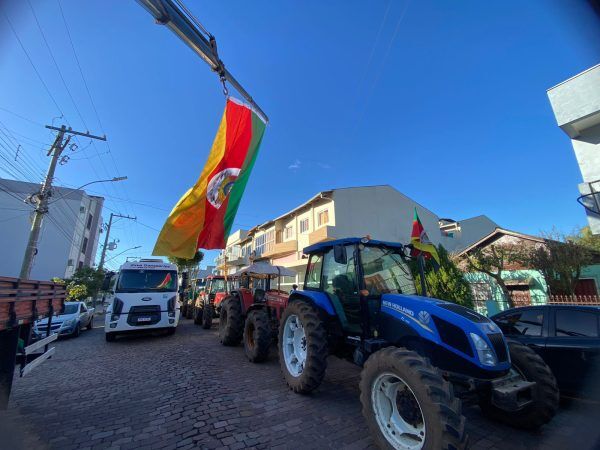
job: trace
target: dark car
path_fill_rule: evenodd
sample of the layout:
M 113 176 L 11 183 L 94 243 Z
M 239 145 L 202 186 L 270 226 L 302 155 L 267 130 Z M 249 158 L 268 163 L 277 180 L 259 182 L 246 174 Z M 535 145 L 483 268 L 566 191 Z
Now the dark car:
M 514 308 L 501 312 L 491 318 L 501 329 L 506 336 L 527 345 L 538 353 L 552 370 L 557 380 L 561 392 L 565 394 L 586 394 L 600 399 L 600 307 L 567 305 L 541 305 L 526 307 Z

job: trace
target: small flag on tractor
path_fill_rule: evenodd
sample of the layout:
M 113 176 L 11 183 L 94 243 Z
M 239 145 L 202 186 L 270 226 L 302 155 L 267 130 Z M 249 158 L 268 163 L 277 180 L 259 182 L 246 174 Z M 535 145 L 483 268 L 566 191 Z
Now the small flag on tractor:
M 438 267 L 440 263 L 440 259 L 435 246 L 429 239 L 418 216 L 417 211 L 415 207 L 414 212 L 413 224 L 411 236 L 411 243 L 413 247 L 411 254 L 411 256 L 418 256 L 422 254 L 424 258 L 429 260 L 433 257 L 433 261 Z
M 209 249 L 220 249 L 225 247 L 226 239 L 229 234 L 247 182 L 256 159 L 265 128 L 265 123 L 252 109 L 231 98 L 228 98 L 222 119 L 205 166 L 196 184 L 186 192 L 173 209 L 161 231 L 153 251 L 153 255 L 173 256 L 189 259 L 193 258 L 198 248 Z

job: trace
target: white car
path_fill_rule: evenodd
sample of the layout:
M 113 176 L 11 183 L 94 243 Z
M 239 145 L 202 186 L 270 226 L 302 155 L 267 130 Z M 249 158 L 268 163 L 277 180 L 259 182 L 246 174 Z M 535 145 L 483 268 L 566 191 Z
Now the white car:
M 158 259 L 143 259 L 139 261 L 126 262 L 119 270 L 115 286 L 113 303 L 107 309 L 105 319 L 105 337 L 108 342 L 114 341 L 119 334 L 129 333 L 144 330 L 165 329 L 169 335 L 174 333 L 179 322 L 178 281 L 177 266 Z
M 84 302 L 64 302 L 65 307 L 63 312 L 57 316 L 52 317 L 50 334 L 59 334 L 59 336 L 68 336 L 77 337 L 83 328 L 92 329 L 94 314 L 94 308 L 88 308 Z M 34 336 L 39 339 L 46 337 L 47 333 L 48 317 L 35 322 L 33 329 Z

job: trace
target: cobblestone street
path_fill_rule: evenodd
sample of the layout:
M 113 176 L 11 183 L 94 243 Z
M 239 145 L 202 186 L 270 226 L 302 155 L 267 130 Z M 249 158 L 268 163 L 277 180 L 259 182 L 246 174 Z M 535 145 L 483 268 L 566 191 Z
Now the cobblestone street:
M 242 347 L 229 348 L 219 345 L 215 323 L 209 332 L 184 319 L 174 336 L 149 336 L 126 338 L 110 344 L 105 342 L 102 324 L 98 319 L 93 330 L 85 332 L 78 338 L 58 341 L 56 355 L 26 378 L 16 379 L 8 412 L 0 412 L 0 449 L 112 449 L 211 448 L 343 448 L 356 449 L 374 447 L 361 414 L 358 386 L 359 368 L 331 357 L 326 379 L 318 391 L 308 396 L 295 395 L 287 389 L 280 372 L 275 352 L 266 364 L 251 364 L 246 360 Z M 471 447 L 475 449 L 594 449 L 598 431 L 600 405 L 591 402 L 571 401 L 563 406 L 554 421 L 536 433 L 518 431 L 486 420 L 475 406 L 466 409 Z

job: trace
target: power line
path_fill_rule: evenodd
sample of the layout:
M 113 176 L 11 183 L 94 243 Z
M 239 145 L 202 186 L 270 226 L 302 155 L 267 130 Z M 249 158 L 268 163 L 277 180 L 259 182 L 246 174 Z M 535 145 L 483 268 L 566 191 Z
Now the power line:
M 35 125 L 38 125 L 42 127 L 45 125 L 41 123 L 28 118 L 21 115 L 4 107 L 0 106 L 0 110 L 4 111 L 10 114 L 23 120 L 31 123 Z
M 26 49 L 18 35 L 13 25 L 5 11 L 3 11 L 5 18 L 9 25 L 13 34 L 17 40 L 21 48 L 25 54 L 28 60 L 35 72 L 40 81 L 44 87 L 49 96 L 60 113 L 64 116 L 64 114 L 58 103 L 52 94 L 50 90 L 41 75 L 32 59 Z

